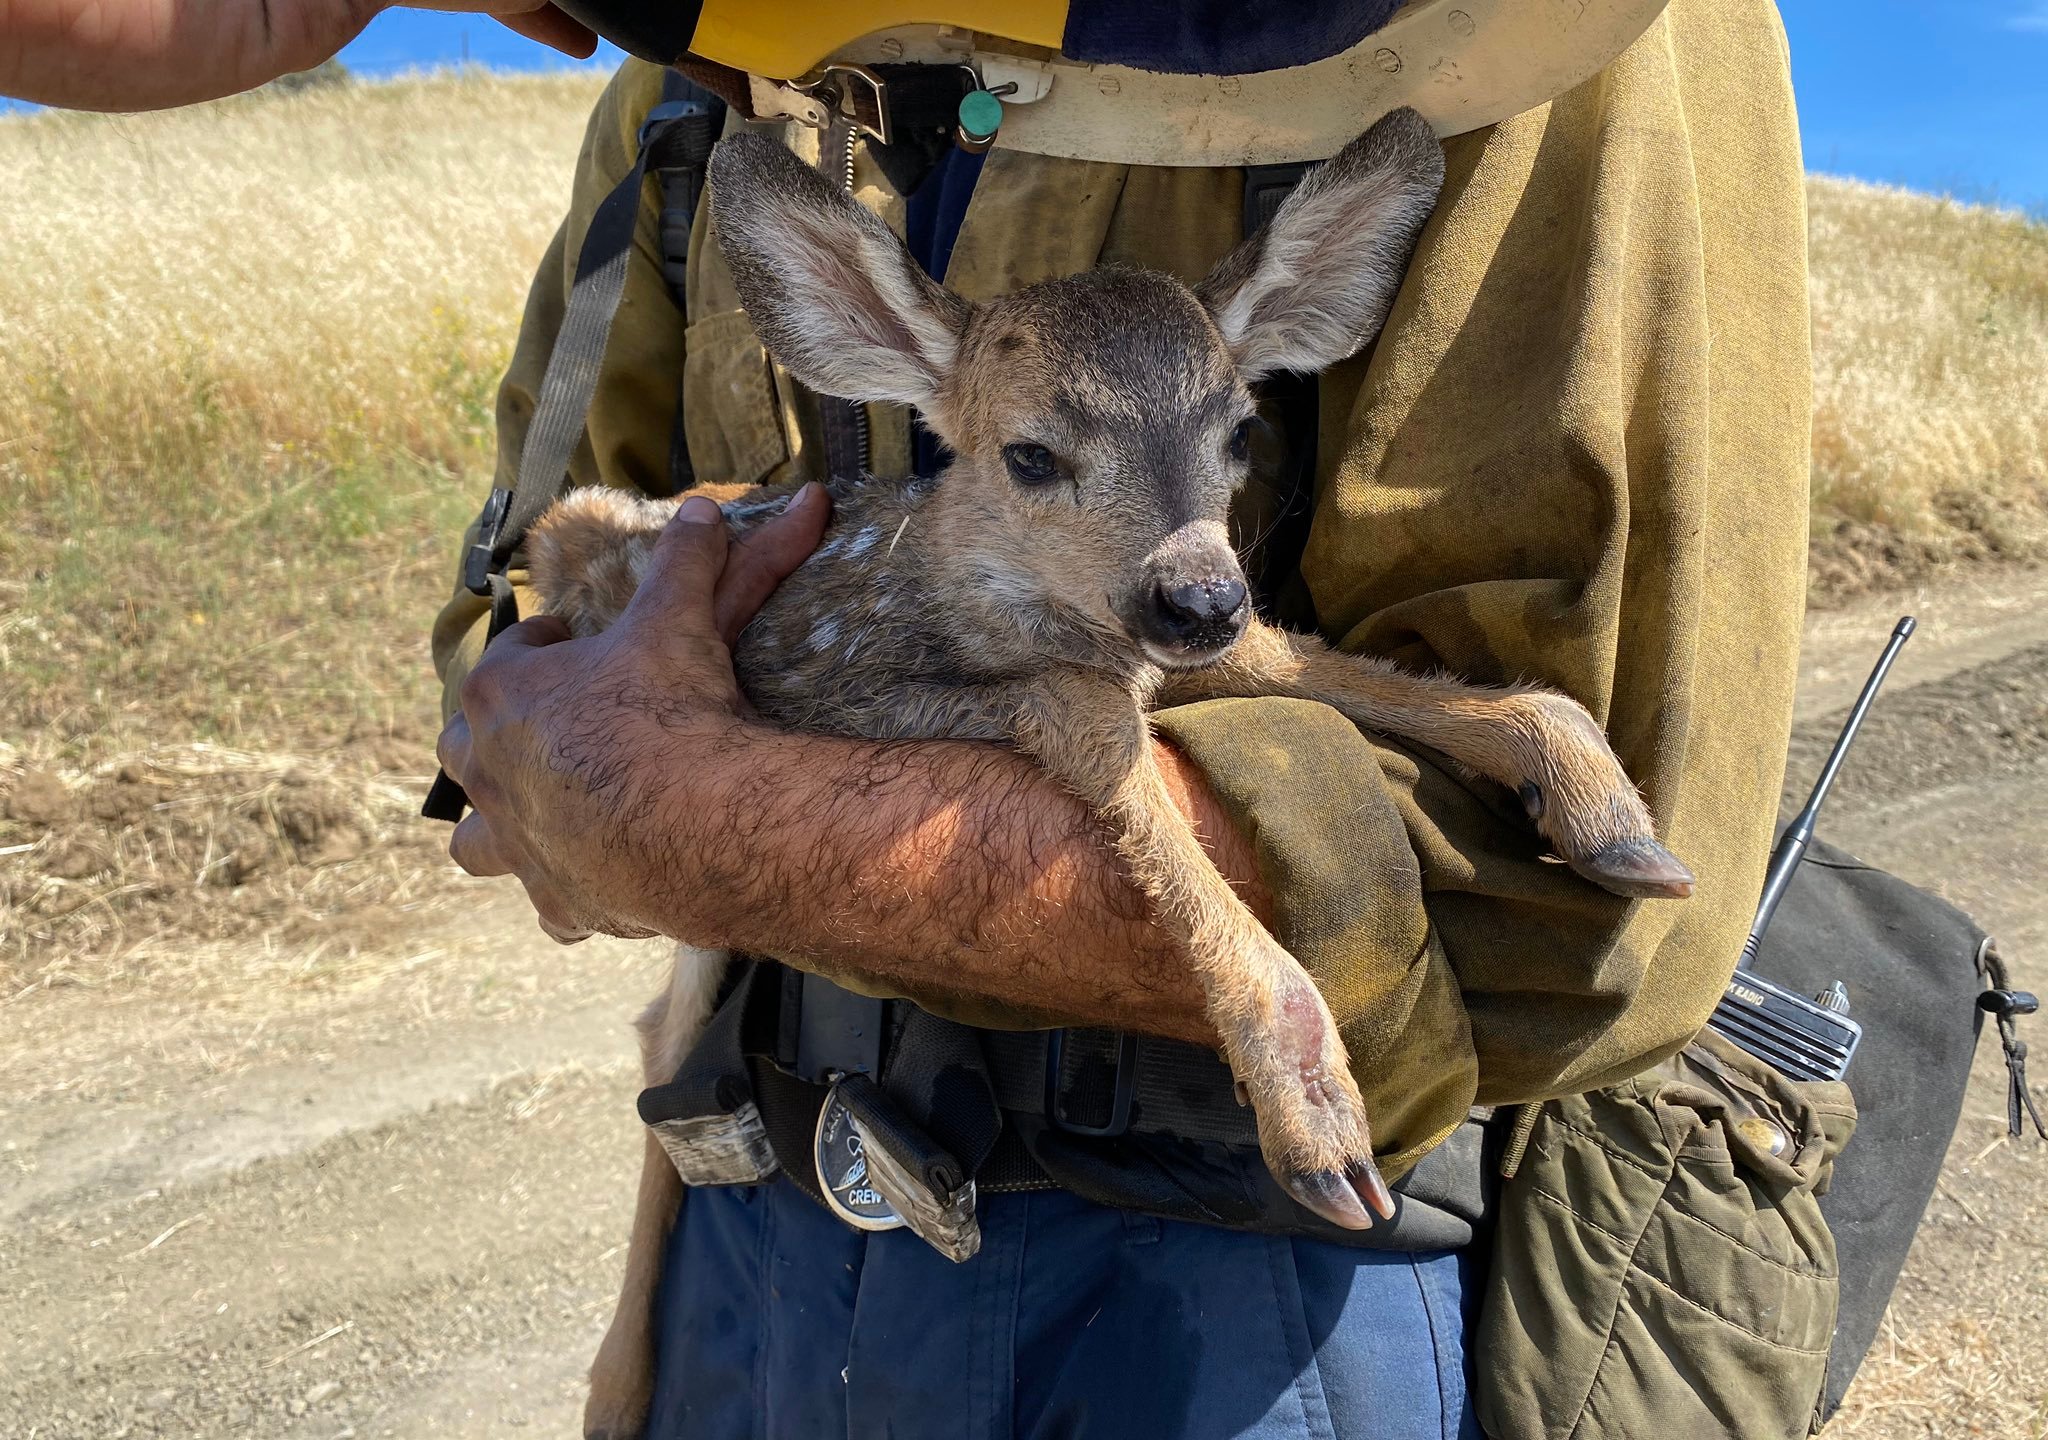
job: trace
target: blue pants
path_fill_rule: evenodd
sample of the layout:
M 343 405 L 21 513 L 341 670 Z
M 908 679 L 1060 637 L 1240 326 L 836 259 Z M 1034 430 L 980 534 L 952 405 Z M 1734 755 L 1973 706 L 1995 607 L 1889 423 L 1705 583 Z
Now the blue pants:
M 783 1182 L 771 1186 L 689 1191 L 667 1254 L 657 1312 L 658 1376 L 648 1440 L 1227 1440 L 1478 1440 L 1465 1385 L 1469 1318 L 1459 1255 L 1361 1250 L 1132 1216 L 1057 1191 L 982 1197 L 982 1251 L 965 1265 L 948 1262 L 907 1231 L 862 1235 Z

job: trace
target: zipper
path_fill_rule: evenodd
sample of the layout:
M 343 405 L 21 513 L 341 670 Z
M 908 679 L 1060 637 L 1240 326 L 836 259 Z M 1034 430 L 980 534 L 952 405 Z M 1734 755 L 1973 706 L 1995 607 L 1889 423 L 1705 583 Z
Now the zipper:
M 865 475 L 871 463 L 871 443 L 870 420 L 867 404 L 857 401 L 826 401 L 847 405 L 851 413 L 855 438 L 856 459 L 859 475 Z M 840 181 L 843 193 L 851 199 L 855 189 L 855 157 L 860 131 L 852 122 L 842 119 L 835 123 L 844 133 Z

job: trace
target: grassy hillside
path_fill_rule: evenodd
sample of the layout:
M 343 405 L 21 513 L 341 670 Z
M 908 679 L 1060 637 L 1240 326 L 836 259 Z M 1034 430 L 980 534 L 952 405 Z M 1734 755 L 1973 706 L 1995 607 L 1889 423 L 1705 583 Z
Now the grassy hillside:
M 217 957 L 190 964 L 192 939 L 245 939 L 249 965 L 298 985 L 342 976 L 379 927 L 445 889 L 444 837 L 413 819 L 437 728 L 424 625 L 450 584 L 456 539 L 479 499 L 490 456 L 491 399 L 534 266 L 560 218 L 595 79 L 460 77 L 260 95 L 164 115 L 122 118 L 52 114 L 0 121 L 0 621 L 0 1000 L 21 985 L 140 978 L 185 989 L 236 985 Z
M 2048 227 L 2005 212 L 1835 178 L 1816 177 L 1808 183 L 1815 368 L 1813 499 L 1815 585 L 1822 594 L 1905 580 L 1947 560 L 2037 556 L 2048 537 Z
M 125 701 L 148 697 L 152 717 L 233 742 L 320 744 L 357 721 L 384 722 L 417 691 L 394 691 L 393 644 L 417 656 L 423 574 L 445 562 L 488 459 L 492 395 L 534 265 L 561 215 L 582 123 L 596 85 L 590 78 L 446 78 L 408 85 L 327 87 L 129 119 L 55 114 L 0 122 L 0 508 L 0 601 L 8 607 L 0 736 L 116 724 Z
M 0 120 L 0 627 L 0 999 L 18 982 L 176 974 L 181 935 L 254 936 L 278 954 L 309 935 L 346 954 L 350 920 L 431 893 L 440 837 L 408 819 L 436 726 L 423 637 L 489 460 L 490 399 L 532 269 L 560 215 L 595 78 L 451 76 L 389 85 L 321 87 L 136 118 L 48 115 Z M 1814 497 L 1816 586 L 1829 591 L 1877 583 L 1961 556 L 2032 553 L 2048 498 L 2048 230 L 1991 212 L 1849 183 L 1817 179 L 1811 187 L 1818 393 Z

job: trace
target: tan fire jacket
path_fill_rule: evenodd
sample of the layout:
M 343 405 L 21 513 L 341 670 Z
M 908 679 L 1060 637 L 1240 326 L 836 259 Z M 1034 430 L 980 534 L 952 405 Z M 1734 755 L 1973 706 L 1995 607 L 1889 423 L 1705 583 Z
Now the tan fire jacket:
M 1318 979 L 1341 1025 L 1393 1174 L 1447 1136 L 1471 1105 L 1573 1093 L 1632 1075 L 1678 1047 L 1703 1023 L 1732 968 L 1760 887 L 1788 735 L 1802 607 L 1808 485 L 1809 345 L 1801 165 L 1783 33 L 1768 0 L 1681 0 L 1603 74 L 1545 107 L 1449 143 L 1446 188 L 1377 347 L 1324 376 L 1312 529 L 1290 595 L 1295 618 L 1343 647 L 1484 681 L 1541 680 L 1572 692 L 1603 722 L 1670 844 L 1700 876 L 1690 902 L 1624 902 L 1547 863 L 1513 796 L 1453 775 L 1433 755 L 1366 735 L 1322 705 L 1282 699 L 1215 701 L 1159 714 L 1158 728 L 1196 762 L 1250 839 L 1279 906 L 1278 936 Z M 678 402 L 703 481 L 760 481 L 816 475 L 816 408 L 762 352 L 699 218 L 684 323 L 658 273 L 656 186 L 650 180 L 633 265 L 572 479 L 663 490 Z M 973 300 L 1104 262 L 1138 263 L 1196 280 L 1239 239 L 1242 175 L 1232 170 L 1146 169 L 997 152 L 988 157 L 945 281 Z M 510 484 L 590 214 L 632 163 L 637 125 L 660 91 L 655 68 L 627 63 L 592 114 L 567 219 L 540 268 L 499 403 L 499 484 Z M 482 642 L 483 606 L 459 588 L 434 628 L 434 659 L 451 696 Z M 905 417 L 876 410 L 873 469 L 901 474 L 909 465 Z M 860 198 L 900 221 L 901 203 L 863 160 Z M 952 1017 L 1000 1025 L 1002 1015 L 950 1007 Z

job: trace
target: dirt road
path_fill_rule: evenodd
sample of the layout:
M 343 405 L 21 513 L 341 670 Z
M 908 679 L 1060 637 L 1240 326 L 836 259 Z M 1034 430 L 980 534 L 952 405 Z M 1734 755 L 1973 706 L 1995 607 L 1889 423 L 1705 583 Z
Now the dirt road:
M 240 997 L 40 991 L 0 1001 L 0 1296 L 6 1297 L 0 1435 L 28 1440 L 257 1436 L 478 1440 L 488 1435 L 574 1435 L 583 1366 L 606 1322 L 639 1152 L 627 1018 L 660 976 L 660 950 L 605 942 L 560 952 L 496 889 L 455 885 L 439 908 L 394 919 L 395 960 L 351 991 Z M 2025 984 L 2048 989 L 2048 909 L 2036 883 L 2048 837 L 2048 574 L 2010 574 L 1816 617 L 1810 625 L 1793 780 L 1802 786 L 1896 612 L 1916 608 L 1924 624 L 1843 783 L 1825 831 L 1835 841 L 1963 903 L 2004 939 Z M 2040 1436 L 2048 1408 L 2048 1251 L 2023 1231 L 2041 1221 L 2048 1150 L 2003 1144 L 2003 1073 L 1988 1042 L 1948 1172 L 1880 1346 L 1834 1434 Z

